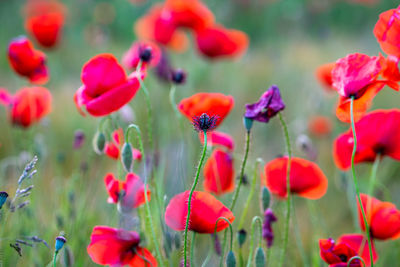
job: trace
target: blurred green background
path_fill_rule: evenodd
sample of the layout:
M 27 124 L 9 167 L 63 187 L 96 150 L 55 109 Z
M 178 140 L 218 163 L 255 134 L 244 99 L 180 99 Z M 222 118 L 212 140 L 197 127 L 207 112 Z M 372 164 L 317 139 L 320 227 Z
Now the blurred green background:
M 255 102 L 270 85 L 278 84 L 287 107 L 283 113 L 287 120 L 293 146 L 300 134 L 309 134 L 307 130 L 308 119 L 316 114 L 330 117 L 334 125 L 333 133 L 323 138 L 310 137 L 318 153 L 317 163 L 329 178 L 328 193 L 321 199 L 314 202 L 295 197 L 295 214 L 292 218 L 288 255 L 285 266 L 324 266 L 319 257 L 318 239 L 331 237 L 335 238 L 344 233 L 359 232 L 358 219 L 354 216 L 355 200 L 348 173 L 342 173 L 334 166 L 331 149 L 334 137 L 348 128 L 336 119 L 333 112 L 337 96 L 327 93 L 316 80 L 314 72 L 318 66 L 355 52 L 377 55 L 381 52 L 372 32 L 380 12 L 397 7 L 398 1 L 382 0 L 375 4 L 367 5 L 339 1 L 319 0 L 247 0 L 213 1 L 204 1 L 214 13 L 218 23 L 247 32 L 251 45 L 241 60 L 208 61 L 197 54 L 192 42 L 189 50 L 181 54 L 170 53 L 173 65 L 188 71 L 188 82 L 177 90 L 177 101 L 200 91 L 219 92 L 235 96 L 235 107 L 219 129 L 230 134 L 236 140 L 235 159 L 236 173 L 238 174 L 242 156 L 245 131 L 241 123 L 245 103 Z M 53 94 L 53 112 L 40 123 L 26 130 L 11 126 L 4 108 L 0 108 L 0 190 L 13 194 L 24 165 L 34 154 L 39 156 L 38 173 L 32 181 L 35 186 L 28 207 L 18 211 L 9 218 L 1 244 L 2 266 L 44 266 L 51 261 L 53 251 L 40 244 L 33 247 L 22 246 L 22 258 L 9 245 L 15 238 L 38 235 L 53 246 L 55 237 L 62 231 L 66 233 L 68 248 L 74 259 L 72 266 L 95 266 L 85 251 L 94 225 L 105 225 L 116 227 L 130 219 L 120 217 L 115 206 L 108 204 L 103 178 L 107 172 L 119 173 L 120 163 L 94 153 L 90 143 L 100 119 L 80 116 L 73 103 L 73 94 L 81 84 L 80 75 L 82 65 L 94 55 L 106 52 L 120 58 L 135 38 L 132 28 L 136 19 L 144 14 L 155 1 L 147 1 L 140 5 L 134 5 L 127 0 L 103 1 L 77 0 L 63 2 L 68 8 L 68 16 L 62 40 L 58 47 L 46 51 L 51 78 L 46 86 Z M 145 82 L 149 88 L 155 113 L 155 131 L 160 160 L 154 183 L 165 196 L 167 201 L 174 195 L 189 188 L 195 172 L 195 167 L 201 146 L 189 122 L 185 125 L 187 139 L 180 138 L 178 124 L 168 101 L 169 85 L 160 83 L 152 72 Z M 0 5 L 0 86 L 13 92 L 29 84 L 10 69 L 6 53 L 9 40 L 24 34 L 22 10 L 24 0 L 2 0 Z M 252 133 L 252 144 L 246 174 L 251 177 L 256 159 L 260 157 L 266 162 L 285 152 L 284 141 L 278 119 L 274 119 L 268 124 L 256 124 Z M 377 197 L 400 204 L 399 164 L 390 159 L 384 159 L 379 167 Z M 377 250 L 380 256 L 377 266 L 397 266 L 395 262 L 400 262 L 400 241 L 377 242 Z M 275 241 L 269 266 L 274 266 L 279 256 L 279 246 L 283 232 L 285 204 L 274 198 L 272 207 L 280 220 L 274 225 Z M 374 101 L 373 109 L 398 107 L 399 97 L 393 90 L 383 90 Z M 135 122 L 145 131 L 146 109 L 143 95 L 140 91 L 130 105 L 135 113 Z M 199 266 L 209 250 L 209 235 L 199 236 L 196 243 L 196 261 Z M 370 165 L 357 165 L 362 191 L 367 188 Z M 87 137 L 83 149 L 73 150 L 74 131 L 82 129 Z M 237 224 L 250 187 L 245 185 L 241 193 L 236 212 Z M 257 194 L 245 225 L 248 231 L 253 215 L 261 215 Z M 175 250 L 170 258 L 171 266 L 177 266 L 183 250 Z M 152 200 L 152 209 L 159 235 L 161 233 L 158 209 Z M 295 147 L 294 155 L 305 158 L 305 153 Z M 229 203 L 231 195 L 221 197 L 222 202 Z M 209 266 L 215 266 L 217 259 L 215 254 Z M 247 256 L 249 244 L 248 239 L 243 251 Z M 141 207 L 138 214 L 144 214 Z

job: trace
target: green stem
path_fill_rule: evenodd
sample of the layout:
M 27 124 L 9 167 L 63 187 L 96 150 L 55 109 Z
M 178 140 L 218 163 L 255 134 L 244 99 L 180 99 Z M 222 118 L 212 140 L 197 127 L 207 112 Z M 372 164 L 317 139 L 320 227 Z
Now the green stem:
M 290 139 L 287 126 L 285 122 L 281 113 L 278 113 L 279 118 L 282 125 L 286 143 L 288 155 L 288 160 L 286 177 L 287 205 L 287 209 L 285 226 L 283 244 L 279 264 L 278 266 L 282 267 L 284 262 L 287 247 L 290 221 L 291 205 L 291 196 L 290 181 L 291 161 L 292 155 L 291 148 Z
M 256 223 L 258 220 L 259 224 L 259 247 L 262 247 L 262 220 L 259 216 L 255 216 L 252 221 L 251 230 L 252 228 L 251 235 L 251 241 L 249 255 L 247 263 L 247 267 L 250 267 L 253 260 L 254 247 L 255 235 L 254 231 L 255 232 Z
M 381 158 L 381 154 L 378 154 L 376 157 L 371 170 L 370 180 L 369 184 L 368 195 L 373 196 L 375 183 L 376 183 L 376 176 L 379 164 Z
M 354 160 L 357 148 L 357 138 L 355 126 L 353 110 L 354 100 L 354 96 L 352 96 L 350 100 L 350 110 L 351 126 L 353 134 L 353 149 L 351 159 L 351 163 L 352 175 L 356 193 L 361 211 L 366 231 L 368 242 L 369 251 L 370 255 L 371 267 L 373 267 L 373 259 L 372 246 L 369 227 L 364 209 L 361 199 L 357 181 L 354 163 Z
M 148 117 L 147 121 L 148 135 L 150 148 L 153 148 L 153 131 L 152 127 L 153 119 L 153 112 L 152 108 L 151 103 L 149 92 L 147 88 L 144 83 L 140 74 L 141 67 L 142 65 L 142 61 L 139 61 L 136 71 L 138 75 L 138 79 L 143 92 L 145 96 L 145 99 L 147 107 Z
M 224 217 L 219 217 L 216 222 L 215 225 L 214 231 L 214 235 L 218 234 L 217 233 L 217 228 L 219 220 L 224 220 L 229 224 L 230 236 L 231 236 L 230 241 L 230 250 L 232 250 L 233 246 L 233 230 L 231 222 L 226 218 Z
M 238 197 L 242 182 L 243 182 L 244 172 L 249 152 L 250 146 L 250 131 L 246 131 L 246 135 L 245 152 L 241 167 L 239 179 L 238 183 L 235 189 L 230 208 L 232 212 L 234 208 Z M 221 250 L 221 255 L 225 255 L 224 254 L 224 252 L 226 244 L 227 234 L 225 230 Z M 219 266 L 222 267 L 223 263 L 223 256 L 220 258 L 220 262 Z
M 192 196 L 195 189 L 197 185 L 202 165 L 204 161 L 206 155 L 207 143 L 207 133 L 208 132 L 204 131 L 204 142 L 203 149 L 199 163 L 197 169 L 196 174 L 193 185 L 190 192 L 188 200 L 188 207 L 187 216 L 184 233 L 184 266 L 187 266 L 187 235 L 189 224 L 191 209 Z
M 238 229 L 242 229 L 243 227 L 244 222 L 247 216 L 247 213 L 256 188 L 257 181 L 257 177 L 259 165 L 261 161 L 260 159 L 256 161 L 254 168 L 253 176 L 252 180 L 251 187 L 244 209 L 240 218 Z
M 147 193 L 147 174 L 145 174 L 144 181 L 144 192 L 145 202 L 146 218 L 149 223 L 152 239 L 155 247 L 157 260 L 159 261 L 160 265 L 160 266 L 164 266 L 163 261 L 155 232 L 150 208 Z M 139 143 L 139 147 L 141 151 L 143 159 L 144 159 L 144 164 L 146 165 L 146 158 L 145 153 L 143 148 L 143 144 L 141 134 L 140 128 L 136 125 L 134 124 L 130 124 L 127 129 L 125 138 L 128 140 L 129 136 L 131 130 L 135 130 L 137 139 Z M 145 167 L 146 170 L 146 166 Z
M 366 262 L 359 256 L 353 256 L 352 259 L 351 257 L 347 263 L 347 267 L 350 267 L 351 262 L 356 259 L 360 260 L 363 264 L 363 266 L 368 266 L 364 263 Z
M 55 251 L 53 259 L 53 267 L 56 267 L 56 262 L 57 256 L 59 252 L 60 251 Z

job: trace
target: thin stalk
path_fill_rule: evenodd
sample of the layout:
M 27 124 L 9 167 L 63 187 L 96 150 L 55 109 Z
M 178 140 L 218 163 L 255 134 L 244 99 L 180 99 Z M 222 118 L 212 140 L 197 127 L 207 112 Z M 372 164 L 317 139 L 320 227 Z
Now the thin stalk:
M 248 156 L 250 147 L 250 131 L 246 131 L 246 132 L 245 152 L 241 167 L 239 179 L 238 183 L 235 189 L 230 208 L 232 212 L 234 208 L 239 194 L 242 182 L 243 182 L 244 172 Z M 224 255 L 224 252 L 226 244 L 227 234 L 225 230 L 221 250 L 221 255 Z M 223 256 L 221 256 L 219 266 L 222 267 L 223 265 Z
M 287 200 L 287 210 L 285 227 L 284 234 L 282 250 L 280 258 L 279 265 L 278 266 L 282 267 L 284 262 L 286 250 L 287 248 L 289 229 L 290 222 L 291 206 L 291 200 L 290 179 L 291 161 L 292 155 L 291 148 L 290 139 L 287 126 L 285 122 L 281 113 L 278 113 L 279 118 L 282 125 L 283 130 L 285 138 L 287 148 L 288 156 L 287 172 L 286 176 Z
M 153 119 L 153 112 L 152 108 L 151 103 L 149 92 L 142 79 L 140 72 L 142 64 L 142 60 L 141 62 L 140 60 L 136 70 L 139 82 L 143 92 L 145 96 L 145 99 L 147 107 L 148 117 L 147 121 L 148 135 L 150 148 L 153 148 L 153 131 L 152 127 Z
M 174 111 L 174 112 L 179 124 L 179 126 L 182 132 L 183 132 L 183 123 L 182 118 L 183 118 L 177 107 L 177 105 L 175 101 L 175 97 L 176 87 L 175 85 L 172 85 L 170 90 L 169 97 L 170 103 Z
M 53 267 L 56 267 L 56 262 L 57 256 L 59 251 L 55 251 L 53 258 Z
M 184 266 L 187 266 L 187 235 L 189 224 L 191 209 L 192 196 L 195 189 L 197 185 L 202 165 L 204 161 L 206 155 L 207 143 L 207 133 L 208 132 L 204 131 L 204 142 L 203 149 L 198 165 L 194 182 L 189 195 L 188 204 L 187 218 L 186 221 L 184 235 Z
M 381 158 L 381 154 L 378 154 L 376 157 L 371 170 L 370 180 L 369 184 L 368 195 L 373 196 L 374 191 L 374 187 L 376 183 L 376 177 L 379 164 Z
M 241 216 L 240 219 L 238 229 L 242 229 L 243 227 L 244 222 L 247 216 L 247 213 L 256 188 L 257 181 L 257 177 L 259 165 L 261 161 L 259 160 L 257 160 L 255 164 L 254 169 L 252 180 L 251 187 L 246 203 Z
M 255 216 L 252 221 L 251 230 L 252 228 L 251 235 L 251 241 L 249 255 L 247 263 L 247 267 L 251 267 L 251 264 L 253 260 L 254 247 L 255 231 L 256 223 L 258 220 L 259 224 L 259 247 L 262 247 L 262 220 L 259 216 Z
M 145 202 L 146 218 L 149 223 L 152 239 L 155 247 L 157 260 L 159 261 L 160 265 L 161 266 L 165 266 L 164 265 L 156 235 L 155 233 L 154 226 L 147 194 L 147 173 L 144 178 L 144 192 Z M 140 128 L 136 125 L 134 124 L 130 124 L 127 129 L 126 132 L 126 140 L 128 140 L 128 136 L 131 130 L 135 130 L 137 139 L 139 143 L 139 147 L 141 151 L 142 155 L 143 158 L 146 159 L 145 153 L 144 152 L 143 145 Z M 146 160 L 144 164 L 146 165 Z
M 368 266 L 364 263 L 366 262 L 359 256 L 353 256 L 352 259 L 351 257 L 347 263 L 347 267 L 350 267 L 351 262 L 356 259 L 360 260 L 363 264 L 363 266 Z
M 369 227 L 364 209 L 361 199 L 357 181 L 354 163 L 355 153 L 356 155 L 357 143 L 357 139 L 355 126 L 353 110 L 354 100 L 354 96 L 352 96 L 350 100 L 350 110 L 351 126 L 353 134 L 353 149 L 351 159 L 351 163 L 352 175 L 355 188 L 360 208 L 362 213 L 363 221 L 365 226 L 368 243 L 369 251 L 370 255 L 371 267 L 373 267 L 373 259 L 372 246 Z

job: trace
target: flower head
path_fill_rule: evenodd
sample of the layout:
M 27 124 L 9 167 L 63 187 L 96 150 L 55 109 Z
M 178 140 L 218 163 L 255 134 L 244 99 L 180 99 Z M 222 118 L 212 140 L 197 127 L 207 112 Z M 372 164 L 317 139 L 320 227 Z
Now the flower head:
M 116 160 L 120 158 L 121 148 L 123 144 L 124 136 L 123 129 L 119 128 L 112 133 L 111 137 L 111 141 L 106 141 L 104 149 L 104 153 L 109 157 Z M 139 149 L 133 148 L 132 149 L 133 160 L 141 161 L 142 157 L 142 154 Z
M 265 210 L 264 215 L 264 220 L 262 230 L 262 236 L 265 240 L 267 244 L 268 249 L 269 248 L 273 245 L 274 235 L 272 227 L 272 224 L 277 221 L 277 218 L 272 210 L 268 208 L 268 209 Z
M 312 199 L 318 199 L 325 195 L 326 191 L 327 191 L 328 181 L 325 175 L 319 167 L 313 162 L 303 159 L 294 157 L 291 161 L 290 184 L 290 188 L 291 192 L 305 198 Z M 263 177 L 269 190 L 280 197 L 285 198 L 287 195 L 286 179 L 287 171 L 288 157 L 282 157 L 273 160 L 266 164 L 264 169 L 265 171 L 265 178 Z
M 28 1 L 24 8 L 25 14 L 25 27 L 27 31 L 33 36 L 41 46 L 46 47 L 52 47 L 56 45 L 60 39 L 65 20 L 66 7 L 62 3 L 55 1 L 36 0 L 34 1 Z
M 387 202 L 383 202 L 375 198 L 365 194 L 361 194 L 360 196 L 367 220 L 372 238 L 383 240 L 392 239 L 396 239 L 400 238 L 400 212 L 393 203 Z M 365 227 L 359 203 L 357 200 L 360 226 L 363 231 L 365 231 Z
M 360 234 L 347 234 L 340 236 L 336 243 L 332 238 L 326 239 L 319 239 L 320 254 L 322 259 L 332 267 L 346 267 L 348 262 L 351 258 L 355 256 L 359 256 L 363 259 L 367 266 L 370 266 L 370 254 L 369 249 L 368 242 L 366 237 Z M 350 267 L 363 267 L 362 261 L 356 259 L 351 262 Z M 372 245 L 372 251 L 374 263 L 378 257 L 373 242 Z
M 400 6 L 395 9 L 391 9 L 380 14 L 379 19 L 376 24 L 373 32 L 376 38 L 382 49 L 386 54 L 396 56 L 394 57 L 400 58 Z
M 276 85 L 273 85 L 262 95 L 258 102 L 251 104 L 246 104 L 246 111 L 244 116 L 249 119 L 255 120 L 257 121 L 266 123 L 279 112 L 285 108 L 285 105 L 281 98 L 280 94 L 279 89 Z
M 0 104 L 5 105 L 8 110 L 9 116 L 12 123 L 24 127 L 29 127 L 30 125 L 39 121 L 45 116 L 49 114 L 51 110 L 52 97 L 50 92 L 46 88 L 42 87 L 27 87 L 19 90 L 13 95 L 9 94 L 6 90 L 0 88 Z
M 332 82 L 332 71 L 335 66 L 336 63 L 335 62 L 331 62 L 319 66 L 316 70 L 315 74 L 317 78 L 317 79 L 323 87 L 330 91 L 336 90 L 332 87 L 333 80 Z
M 137 77 L 127 77 L 125 71 L 114 56 L 110 54 L 99 54 L 88 61 L 83 67 L 81 77 L 83 84 L 77 91 L 74 96 L 75 103 L 79 112 L 83 115 L 82 106 L 86 107 L 87 112 L 93 116 L 105 116 L 119 109 L 126 104 L 133 98 L 140 87 L 139 81 Z
M 206 191 L 216 193 L 214 194 L 219 195 L 230 192 L 234 190 L 234 171 L 233 158 L 231 154 L 218 148 L 213 151 L 211 155 L 206 162 L 204 168 L 204 187 Z
M 55 250 L 58 251 L 62 249 L 64 245 L 67 241 L 65 237 L 63 236 L 58 236 L 56 239 L 55 246 Z
M 234 105 L 234 100 L 232 96 L 227 96 L 223 94 L 219 93 L 198 93 L 191 96 L 180 101 L 178 108 L 180 112 L 190 120 L 192 121 L 194 117 L 198 116 L 199 118 L 204 112 L 210 116 L 217 116 L 216 127 L 220 124 L 230 112 Z
M 46 65 L 46 55 L 42 52 L 38 50 L 35 50 L 31 41 L 24 36 L 20 36 L 10 41 L 8 48 L 8 56 L 9 62 L 14 71 L 20 75 L 28 78 L 31 83 L 41 85 L 47 83 L 49 79 L 49 74 L 48 69 Z
M 186 72 L 181 69 L 176 69 L 171 72 L 171 81 L 175 84 L 180 85 L 185 83 L 186 82 L 186 78 L 187 76 Z
M 109 195 L 108 202 L 116 204 L 116 203 L 120 202 L 123 207 L 132 208 L 136 208 L 145 203 L 144 185 L 139 176 L 133 173 L 128 173 L 126 176 L 125 181 L 121 181 L 115 178 L 113 174 L 109 173 L 104 177 L 104 181 L 107 191 Z M 146 191 L 148 202 L 151 198 L 151 191 L 147 189 Z
M 200 233 L 214 233 L 216 223 L 219 217 L 225 217 L 231 222 L 233 222 L 235 218 L 231 211 L 212 195 L 206 192 L 194 191 L 192 196 L 189 230 Z M 184 231 L 188 212 L 187 205 L 190 191 L 185 191 L 173 197 L 170 201 L 166 209 L 165 216 L 165 221 L 168 226 L 177 231 Z M 224 220 L 219 220 L 217 226 L 217 232 L 222 231 L 230 225 Z
M 400 125 L 400 110 L 396 109 L 390 110 L 376 110 L 367 114 L 355 124 L 358 144 L 354 160 L 355 164 L 363 162 L 373 162 L 378 154 L 382 156 L 388 156 L 396 160 L 400 160 L 400 128 L 397 126 Z M 348 131 L 338 136 L 334 142 L 333 151 L 334 160 L 338 168 L 344 170 L 350 168 L 351 164 L 351 156 L 353 148 L 353 135 L 350 128 Z
M 205 113 L 201 114 L 203 115 L 193 117 L 193 121 L 192 122 L 195 130 L 199 132 L 202 131 L 211 131 L 216 127 L 218 119 L 219 119 L 218 116 L 214 115 L 210 116 Z
M 153 255 L 145 248 L 139 247 L 140 237 L 137 232 L 113 228 L 106 226 L 94 226 L 91 236 L 91 241 L 87 249 L 87 251 L 93 262 L 101 265 L 124 266 L 126 265 L 138 267 L 145 267 L 150 265 L 155 267 L 157 266 L 157 262 Z
M 142 62 L 142 68 L 150 67 L 154 67 L 159 63 L 161 56 L 161 51 L 159 47 L 155 43 L 148 41 L 145 42 L 142 41 L 138 42 L 134 42 L 127 52 L 123 55 L 122 64 L 126 67 L 130 69 L 136 69 L 140 61 Z

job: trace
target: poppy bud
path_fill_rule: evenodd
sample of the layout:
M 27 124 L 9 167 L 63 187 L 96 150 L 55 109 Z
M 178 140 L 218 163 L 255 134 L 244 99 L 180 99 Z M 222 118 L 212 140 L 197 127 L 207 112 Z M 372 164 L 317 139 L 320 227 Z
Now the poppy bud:
M 186 73 L 181 69 L 177 69 L 173 71 L 172 70 L 171 77 L 171 81 L 175 84 L 180 85 L 185 83 L 186 79 Z
M 61 236 L 59 236 L 56 238 L 55 247 L 56 252 L 57 252 L 62 249 L 64 245 L 67 241 L 65 237 Z
M 216 254 L 220 256 L 221 254 L 221 245 L 219 240 L 218 235 L 213 233 L 212 235 L 211 233 L 213 240 L 214 238 L 214 247 Z
M 226 260 L 226 266 L 229 267 L 236 267 L 236 259 L 234 254 L 232 250 L 230 252 L 229 250 Z
M 131 144 L 129 142 L 125 142 L 122 148 L 121 155 L 121 160 L 124 168 L 128 173 L 131 172 L 133 163 L 133 159 L 132 148 Z
M 7 193 L 3 191 L 4 192 L 0 192 L 0 210 L 6 201 L 8 197 L 8 193 Z
M 100 155 L 103 153 L 105 145 L 106 139 L 104 133 L 98 131 L 95 135 L 93 141 L 93 148 L 96 153 Z
M 247 131 L 250 131 L 253 125 L 253 121 L 254 123 L 253 119 L 245 117 L 244 116 L 243 122 L 245 127 Z
M 266 266 L 266 261 L 265 254 L 262 248 L 260 246 L 257 250 L 255 258 L 255 266 L 258 267 L 262 267 Z
M 237 234 L 237 239 L 240 247 L 242 247 L 246 240 L 247 234 L 247 232 L 243 229 L 242 229 L 238 231 Z
M 267 187 L 265 185 L 262 190 L 262 200 L 263 210 L 265 210 L 269 208 L 271 196 L 270 197 L 270 193 Z
M 152 49 L 149 47 L 144 48 L 140 49 L 139 54 L 140 59 L 144 62 L 149 62 L 151 60 L 152 56 Z

